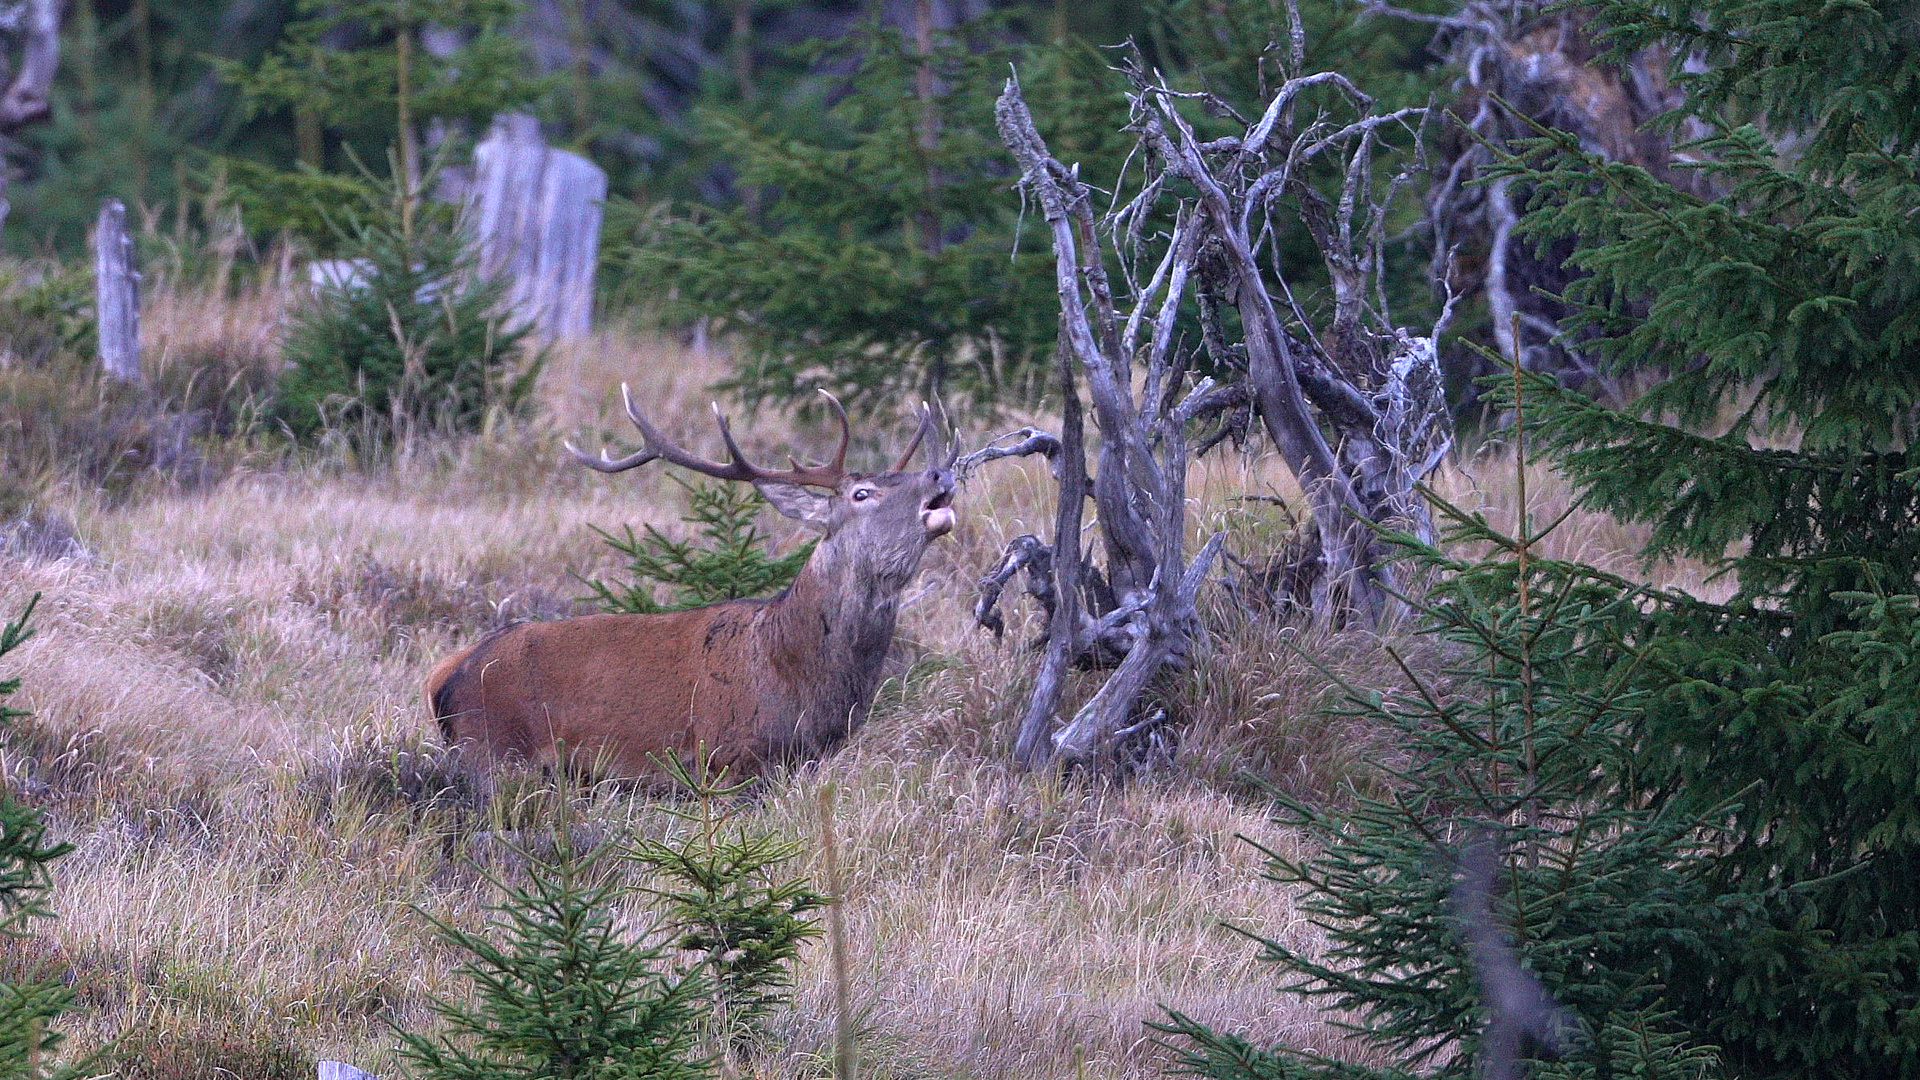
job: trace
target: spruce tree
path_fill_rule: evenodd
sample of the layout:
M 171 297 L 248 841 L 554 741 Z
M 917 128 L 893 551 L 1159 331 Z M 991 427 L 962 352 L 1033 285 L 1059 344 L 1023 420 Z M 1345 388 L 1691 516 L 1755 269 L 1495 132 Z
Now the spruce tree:
M 392 146 L 397 157 L 394 179 L 402 191 L 401 217 L 408 230 L 426 191 L 428 167 L 422 147 L 426 126 L 437 123 L 441 137 L 457 134 L 460 124 L 477 131 L 494 113 L 527 106 L 548 91 L 547 82 L 532 76 L 522 43 L 505 28 L 522 5 L 511 0 L 297 0 L 300 17 L 289 23 L 276 47 L 257 63 L 215 59 L 217 73 L 240 90 L 248 114 L 291 114 L 295 135 L 293 170 L 238 157 L 223 160 L 254 229 L 291 228 L 324 245 L 336 237 L 317 209 L 352 191 L 361 181 L 353 154 L 371 157 Z M 449 47 L 427 49 L 421 38 L 432 28 Z
M 401 1032 L 400 1054 L 414 1077 L 438 1080 L 703 1080 L 713 1071 L 697 1050 L 703 1017 L 701 981 L 670 970 L 663 947 L 629 939 L 615 924 L 613 906 L 625 891 L 607 860 L 613 849 L 609 844 L 580 851 L 566 826 L 557 827 L 550 856 L 517 849 L 528 865 L 524 882 L 511 884 L 494 876 L 490 881 L 505 894 L 484 931 L 474 933 L 436 919 L 441 937 L 469 955 L 461 970 L 472 985 L 476 1000 L 469 1004 L 444 999 L 435 1003 L 443 1028 L 431 1034 Z
M 1328 937 L 1305 951 L 1258 935 L 1263 958 L 1283 970 L 1281 989 L 1321 1002 L 1381 1066 L 1359 1067 L 1323 1053 L 1260 1044 L 1176 1013 L 1157 1027 L 1180 1058 L 1177 1071 L 1222 1080 L 1473 1076 L 1482 1065 L 1488 1012 L 1454 903 L 1456 856 L 1471 839 L 1492 829 L 1502 848 L 1491 905 L 1498 932 L 1573 1021 L 1564 1057 L 1538 1076 L 1696 1078 L 1712 1075 L 1716 1055 L 1668 1005 L 1668 987 L 1683 971 L 1712 960 L 1708 947 L 1728 913 L 1698 855 L 1725 809 L 1635 798 L 1615 786 L 1635 758 L 1635 732 L 1658 696 L 1639 679 L 1647 657 L 1624 638 L 1657 593 L 1534 552 L 1560 522 L 1538 530 L 1524 518 L 1516 535 L 1505 535 L 1481 517 L 1441 502 L 1446 549 L 1484 548 L 1492 555 L 1472 562 L 1397 536 L 1410 558 L 1438 577 L 1432 592 L 1410 600 L 1445 661 L 1437 679 L 1408 672 L 1408 688 L 1387 694 L 1350 689 L 1346 711 L 1394 731 L 1408 763 L 1377 790 L 1331 805 L 1276 795 L 1279 822 L 1305 833 L 1307 854 L 1291 857 L 1267 849 L 1267 878 L 1300 888 L 1301 909 Z
M 383 445 L 409 429 L 425 426 L 448 431 L 476 431 L 492 409 L 510 413 L 522 407 L 541 366 L 538 358 L 524 363 L 519 353 L 529 330 L 510 316 L 502 283 L 478 274 L 473 253 L 449 206 L 425 203 L 409 219 L 402 185 L 363 173 L 365 188 L 347 207 L 321 207 L 318 212 L 358 261 L 348 279 L 328 281 L 292 313 L 281 350 L 289 365 L 275 390 L 274 416 L 295 438 L 308 439 L 328 430 L 341 431 L 361 448 Z
M 654 613 L 696 607 L 727 600 L 770 594 L 790 583 L 813 552 L 812 540 L 786 555 L 770 554 L 756 521 L 763 500 L 755 490 L 738 485 L 690 483 L 672 478 L 688 492 L 690 507 L 682 522 L 695 527 L 699 539 L 678 541 L 648 524 L 642 537 L 627 527 L 619 535 L 593 528 L 608 545 L 629 559 L 627 582 L 580 578 L 593 592 L 586 600 L 609 612 Z M 659 585 L 671 590 L 665 603 L 655 596 Z
M 1476 995 L 1459 945 L 1448 954 L 1435 874 L 1448 820 L 1463 812 L 1504 822 L 1514 840 L 1503 876 L 1505 924 L 1524 965 L 1584 1021 L 1572 1056 L 1541 1075 L 1698 1074 L 1710 1050 L 1728 1076 L 1788 1077 L 1920 1076 L 1920 532 L 1920 472 L 1913 467 L 1920 265 L 1920 51 L 1909 5 L 1596 0 L 1583 5 L 1614 60 L 1651 43 L 1665 44 L 1688 105 L 1664 122 L 1706 133 L 1678 150 L 1709 178 L 1711 195 L 1691 194 L 1547 131 L 1500 167 L 1530 198 L 1524 229 L 1539 244 L 1570 243 L 1578 277 L 1565 298 L 1579 314 L 1563 331 L 1645 392 L 1617 410 L 1530 375 L 1498 382 L 1584 504 L 1647 528 L 1646 560 L 1692 559 L 1713 574 L 1715 594 L 1652 590 L 1576 562 L 1514 565 L 1532 546 L 1464 519 L 1494 560 L 1452 564 L 1427 614 L 1469 650 L 1450 680 L 1452 694 L 1487 711 L 1483 724 L 1445 717 L 1449 696 L 1386 705 L 1382 718 L 1430 717 L 1407 732 L 1419 754 L 1390 797 L 1343 812 L 1293 807 L 1325 850 L 1275 870 L 1309 888 L 1309 903 L 1333 933 L 1334 957 L 1324 964 L 1271 947 L 1304 988 L 1358 1014 L 1363 1039 L 1389 1052 L 1394 1068 L 1465 1072 L 1476 1048 L 1460 1009 Z M 1211 1076 L 1380 1074 L 1259 1048 L 1175 1018 L 1188 1067 Z M 1516 759 L 1495 717 L 1532 732 Z M 1530 840 L 1544 824 L 1565 821 L 1559 835 Z M 1542 627 L 1515 638 L 1505 621 Z
M 1618 787 L 1696 811 L 1731 803 L 1721 840 L 1700 866 L 1714 894 L 1733 898 L 1711 963 L 1676 971 L 1667 991 L 1679 1021 L 1720 1046 L 1741 1076 L 1920 1075 L 1920 641 L 1912 633 L 1920 580 L 1920 474 L 1913 461 L 1920 381 L 1920 11 L 1905 3 L 1601 0 L 1585 5 L 1614 60 L 1643 45 L 1665 44 L 1688 105 L 1666 121 L 1705 133 L 1683 150 L 1719 194 L 1697 197 L 1545 132 L 1506 171 L 1534 191 L 1524 230 L 1541 244 L 1570 237 L 1580 278 L 1566 296 L 1580 313 L 1568 331 L 1647 392 L 1618 411 L 1543 384 L 1534 390 L 1548 448 L 1585 505 L 1649 527 L 1646 559 L 1697 559 L 1728 589 L 1726 599 L 1670 598 L 1648 604 L 1622 633 L 1644 655 L 1649 704 L 1634 726 L 1634 755 L 1610 770 Z
M 28 936 L 31 922 L 53 916 L 45 897 L 51 885 L 49 863 L 72 850 L 72 845 L 49 839 L 44 814 L 15 800 L 10 793 L 0 791 L 0 938 Z M 54 1059 L 63 1038 L 50 1024 L 73 1002 L 74 991 L 61 982 L 0 982 L 0 1075 L 34 1080 L 88 1076 L 87 1061 L 58 1065 Z M 0 625 L 0 659 L 16 649 L 32 634 L 25 626 L 38 599 L 37 595 L 15 619 Z M 17 691 L 21 682 L 18 676 L 0 679 L 0 700 Z M 0 703 L 0 727 L 27 714 Z
M 705 760 L 692 766 L 671 758 L 662 765 L 694 805 L 686 810 L 664 803 L 661 809 L 689 826 L 685 833 L 664 840 L 642 839 L 628 856 L 655 875 L 655 883 L 645 891 L 656 897 L 679 948 L 693 956 L 693 971 L 707 990 L 711 1025 L 727 1054 L 746 1048 L 768 1014 L 790 998 L 793 965 L 804 941 L 821 933 L 814 915 L 830 902 L 804 879 L 780 871 L 802 851 L 799 842 L 750 826 L 742 819 L 750 805 L 740 798 L 752 781 L 732 783 L 709 777 Z
M 1055 318 L 1043 244 L 1015 252 L 1010 235 L 1020 207 L 1004 192 L 1010 180 L 993 126 L 991 101 L 1015 54 L 998 19 L 938 32 L 923 51 L 913 34 L 873 21 L 816 54 L 821 67 L 852 66 L 841 97 L 822 108 L 811 131 L 795 134 L 764 109 L 704 109 L 697 118 L 705 141 L 736 168 L 739 187 L 756 194 L 733 209 L 681 208 L 647 218 L 628 257 L 635 279 L 669 284 L 659 314 L 668 321 L 711 320 L 741 351 L 732 385 L 752 398 L 787 398 L 818 384 L 853 405 L 880 391 L 939 389 L 951 402 L 992 398 L 1006 380 L 1031 377 L 1050 351 Z
M 1043 227 L 1014 194 L 1015 169 L 995 131 L 992 104 L 1012 68 L 1056 154 L 1092 177 L 1118 177 L 1129 149 L 1125 95 L 1110 49 L 1137 30 L 1141 46 L 1181 84 L 1259 106 L 1289 60 L 1290 39 L 1279 6 L 1265 0 L 1179 1 L 1153 5 L 1063 5 L 1042 19 L 1015 8 L 931 35 L 925 48 L 911 31 L 873 22 L 815 53 L 818 71 L 849 73 L 831 79 L 810 125 L 754 101 L 702 109 L 696 118 L 705 146 L 736 168 L 743 203 L 733 208 L 675 207 L 645 216 L 625 261 L 633 279 L 653 288 L 657 313 L 669 323 L 706 319 L 738 348 L 741 362 L 729 385 L 753 398 L 785 399 L 822 384 L 850 403 L 884 391 L 938 389 L 954 407 L 1035 397 L 1052 355 L 1058 312 Z M 1311 64 L 1344 70 L 1396 101 L 1420 101 L 1434 82 L 1418 29 L 1394 22 L 1360 22 L 1351 11 L 1313 5 L 1304 15 Z M 1389 276 L 1395 304 L 1427 303 L 1424 269 L 1409 259 Z M 1303 226 L 1276 239 L 1306 266 L 1320 262 Z M 1184 331 L 1197 340 L 1200 328 L 1189 313 Z M 1151 220 L 1148 231 L 1170 228 L 1171 220 Z

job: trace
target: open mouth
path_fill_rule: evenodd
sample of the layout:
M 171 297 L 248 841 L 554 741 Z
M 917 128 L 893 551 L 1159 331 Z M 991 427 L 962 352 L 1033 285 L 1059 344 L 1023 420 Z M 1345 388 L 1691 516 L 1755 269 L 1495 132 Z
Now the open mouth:
M 928 499 L 924 505 L 920 516 L 929 537 L 932 538 L 944 535 L 953 529 L 955 518 L 951 506 L 953 493 L 949 490 L 940 492 Z

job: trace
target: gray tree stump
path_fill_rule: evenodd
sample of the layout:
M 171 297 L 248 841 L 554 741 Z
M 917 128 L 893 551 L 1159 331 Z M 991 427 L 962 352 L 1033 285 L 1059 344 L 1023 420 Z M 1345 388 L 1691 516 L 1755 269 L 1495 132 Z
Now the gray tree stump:
M 64 4 L 59 0 L 20 0 L 0 4 L 0 134 L 13 134 L 28 125 L 44 121 L 50 114 L 50 91 L 58 66 L 61 22 Z M 0 222 L 4 222 L 8 212 L 6 174 L 0 169 Z M 9 47 L 18 44 L 17 67 Z
M 318 1080 L 377 1080 L 376 1075 L 364 1071 L 344 1062 L 325 1060 L 317 1062 Z
M 474 235 L 481 272 L 505 281 L 513 315 L 529 324 L 541 343 L 589 333 L 603 204 L 607 191 L 607 175 L 584 157 L 545 145 L 534 118 L 521 114 L 497 115 L 487 138 L 476 147 L 474 175 L 466 196 L 468 226 Z
M 100 359 L 106 374 L 123 383 L 138 383 L 141 379 L 139 352 L 139 273 L 135 264 L 132 239 L 127 230 L 125 207 L 118 199 L 103 200 L 94 236 L 96 279 L 96 317 Z

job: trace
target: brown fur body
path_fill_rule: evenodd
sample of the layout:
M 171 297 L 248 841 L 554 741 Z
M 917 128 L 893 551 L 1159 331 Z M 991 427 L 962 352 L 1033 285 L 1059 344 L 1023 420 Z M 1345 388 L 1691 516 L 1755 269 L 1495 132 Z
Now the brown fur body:
M 773 764 L 816 757 L 837 747 L 867 714 L 892 637 L 901 593 L 916 571 L 927 543 L 951 527 L 951 473 L 933 470 L 850 476 L 832 497 L 762 488 L 785 513 L 813 522 L 827 534 L 789 588 L 775 598 L 739 600 L 678 612 L 647 615 L 610 614 L 516 625 L 497 632 L 437 666 L 426 683 L 427 702 L 449 743 L 467 748 L 489 763 L 511 758 L 554 765 L 562 743 L 570 760 L 592 771 L 627 776 L 657 774 L 653 756 L 671 754 L 688 761 L 704 749 L 711 769 L 737 778 L 756 775 Z

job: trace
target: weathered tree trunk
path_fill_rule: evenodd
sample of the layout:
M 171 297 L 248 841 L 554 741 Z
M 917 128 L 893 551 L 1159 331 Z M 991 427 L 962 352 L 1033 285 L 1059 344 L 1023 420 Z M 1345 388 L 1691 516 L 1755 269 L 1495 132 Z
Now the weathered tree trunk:
M 999 131 L 1022 170 L 1022 182 L 1037 199 L 1052 234 L 1061 307 L 1059 357 L 1064 426 L 1060 440 L 1027 438 L 1022 445 L 1053 456 L 1061 493 L 1050 559 L 1054 596 L 1041 672 L 1017 738 L 1016 757 L 1030 769 L 1055 758 L 1074 765 L 1112 752 L 1127 734 L 1145 730 L 1137 715 L 1142 694 L 1164 670 L 1184 664 L 1201 629 L 1197 593 L 1220 549 L 1222 535 L 1214 534 L 1191 561 L 1185 557 L 1187 426 L 1213 386 L 1205 379 L 1182 396 L 1186 364 L 1171 343 L 1171 321 L 1185 294 L 1185 265 L 1169 276 L 1164 294 L 1156 287 L 1135 293 L 1130 317 L 1118 311 L 1096 236 L 1089 190 L 1072 171 L 1051 156 L 1014 81 L 1010 79 L 996 109 Z M 1058 702 L 1069 665 L 1091 659 L 1116 665 L 1104 686 L 1056 731 Z M 1090 491 L 1098 512 L 1106 571 L 1099 583 L 1079 545 L 1082 504 Z M 1098 471 L 1088 480 L 1083 449 L 1077 375 L 1082 374 L 1101 435 Z M 1172 242 L 1190 261 L 1195 238 L 1188 232 Z M 1146 377 L 1138 400 L 1134 383 L 1136 358 Z
M 62 8 L 61 0 L 23 0 L 17 3 L 0 4 L 0 37 L 19 42 L 19 61 L 16 68 L 7 53 L 0 53 L 0 135 L 6 135 L 50 116 L 50 91 L 58 66 L 59 38 Z M 4 165 L 0 163 L 0 224 L 4 224 L 9 207 L 6 197 L 8 178 Z
M 96 316 L 99 358 L 106 373 L 118 382 L 134 384 L 142 381 L 139 351 L 139 273 L 136 266 L 132 238 L 127 231 L 125 207 L 118 199 L 103 200 L 94 235 L 96 282 Z
M 590 332 L 602 208 L 607 192 L 607 174 L 581 156 L 546 146 L 534 118 L 519 113 L 498 116 L 487 138 L 475 150 L 475 175 L 467 196 L 467 220 L 475 238 L 482 273 L 506 280 L 509 305 L 515 317 L 528 323 L 541 343 Z
M 1051 740 L 1067 672 L 1081 650 L 1081 584 L 1083 555 L 1080 548 L 1081 522 L 1088 487 L 1083 444 L 1083 424 L 1073 357 L 1063 343 L 1058 349 L 1057 360 L 1063 404 L 1062 430 L 1053 458 L 1061 495 L 1056 509 L 1055 540 L 1050 549 L 1041 547 L 1036 537 L 1024 550 L 1031 552 L 1023 562 L 1036 568 L 1029 571 L 1030 587 L 1049 606 L 1046 645 L 1036 683 L 1015 739 L 1014 756 L 1022 767 L 1032 769 L 1042 766 L 1055 752 Z

